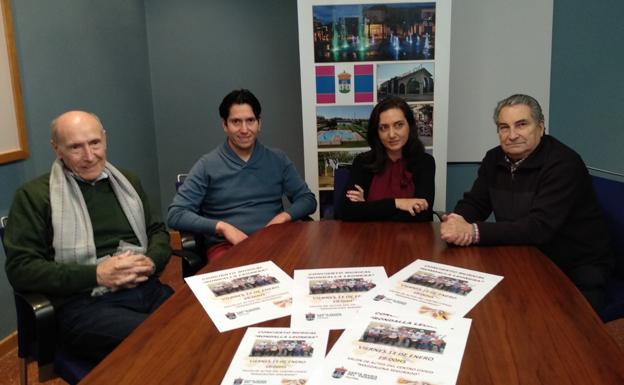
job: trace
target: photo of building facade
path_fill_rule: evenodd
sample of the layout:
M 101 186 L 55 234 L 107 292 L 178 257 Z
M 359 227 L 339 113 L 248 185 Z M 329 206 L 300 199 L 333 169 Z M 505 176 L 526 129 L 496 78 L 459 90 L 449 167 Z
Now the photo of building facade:
M 395 76 L 379 84 L 378 89 L 378 101 L 388 96 L 397 96 L 401 97 L 407 101 L 432 101 L 434 92 L 434 74 L 423 65 L 417 65 L 409 71 Z

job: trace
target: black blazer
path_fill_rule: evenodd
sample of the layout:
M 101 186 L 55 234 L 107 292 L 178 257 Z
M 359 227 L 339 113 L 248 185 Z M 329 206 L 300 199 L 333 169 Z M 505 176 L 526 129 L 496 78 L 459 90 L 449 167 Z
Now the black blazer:
M 352 202 L 346 197 L 346 191 L 343 195 L 343 219 L 349 221 L 388 221 L 421 222 L 431 221 L 435 190 L 435 161 L 431 155 L 425 153 L 407 164 L 408 170 L 412 173 L 415 190 L 414 198 L 427 199 L 429 209 L 413 216 L 407 212 L 396 208 L 393 198 L 384 199 L 376 201 Z M 370 156 L 370 151 L 356 156 L 351 168 L 346 190 L 353 190 L 356 183 L 364 190 L 364 196 L 367 197 L 374 174 L 364 166 L 366 158 Z

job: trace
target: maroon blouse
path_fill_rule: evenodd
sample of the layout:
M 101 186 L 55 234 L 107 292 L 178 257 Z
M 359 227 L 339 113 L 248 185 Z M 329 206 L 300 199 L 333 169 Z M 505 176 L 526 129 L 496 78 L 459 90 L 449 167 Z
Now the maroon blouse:
M 384 199 L 405 198 L 413 198 L 415 193 L 415 188 L 412 175 L 407 169 L 406 161 L 402 158 L 394 162 L 388 159 L 382 172 L 374 175 L 366 199 L 372 201 Z

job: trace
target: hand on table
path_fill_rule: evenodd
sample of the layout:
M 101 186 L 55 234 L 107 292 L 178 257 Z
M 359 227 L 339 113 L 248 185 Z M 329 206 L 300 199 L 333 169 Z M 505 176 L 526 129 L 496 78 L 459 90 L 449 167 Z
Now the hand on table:
M 395 208 L 408 212 L 413 216 L 423 211 L 427 210 L 428 206 L 428 202 L 424 199 L 416 198 L 395 198 Z
M 281 212 L 271 219 L 265 226 L 266 227 L 277 224 L 281 224 L 283 223 L 290 222 L 292 218 L 291 218 L 290 214 L 289 214 L 285 212 Z
M 467 246 L 473 243 L 474 235 L 474 227 L 469 223 L 460 215 L 453 213 L 442 217 L 443 222 L 442 222 L 440 227 L 441 239 L 449 243 L 460 246 Z
M 233 245 L 235 245 L 246 239 L 248 236 L 243 232 L 234 226 L 228 223 L 223 221 L 219 221 L 216 226 L 216 230 L 217 234 L 223 236 L 227 241 Z

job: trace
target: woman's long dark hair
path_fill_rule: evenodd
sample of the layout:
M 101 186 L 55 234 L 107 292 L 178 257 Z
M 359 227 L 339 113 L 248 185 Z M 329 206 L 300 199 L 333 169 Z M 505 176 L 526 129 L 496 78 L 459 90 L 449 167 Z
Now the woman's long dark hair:
M 412 111 L 406 102 L 402 98 L 395 96 L 391 96 L 384 99 L 375 106 L 371 113 L 368 124 L 367 140 L 371 150 L 366 155 L 364 159 L 364 165 L 374 173 L 382 172 L 388 157 L 386 150 L 379 137 L 379 124 L 380 114 L 391 109 L 396 108 L 401 110 L 409 126 L 409 132 L 408 139 L 402 150 L 402 156 L 406 161 L 409 166 L 413 160 L 419 158 L 425 151 L 424 147 L 418 136 L 415 118 Z

